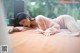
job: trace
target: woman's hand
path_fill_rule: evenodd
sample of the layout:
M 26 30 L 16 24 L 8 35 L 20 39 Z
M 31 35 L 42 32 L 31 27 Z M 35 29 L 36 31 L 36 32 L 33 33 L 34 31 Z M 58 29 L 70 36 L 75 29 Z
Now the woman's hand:
M 16 32 L 21 32 L 21 30 L 19 28 L 15 27 L 11 29 L 9 29 L 8 33 L 10 34 Z
M 36 32 L 42 34 L 45 32 L 41 29 L 36 29 Z
M 51 36 L 52 34 L 52 32 L 48 31 L 44 33 L 42 33 L 46 36 Z
M 59 32 L 59 30 L 55 28 L 50 28 L 48 29 L 44 32 L 45 37 L 46 36 L 48 36 L 53 35 Z
M 10 29 L 8 33 L 11 33 L 9 34 L 16 32 L 21 32 L 32 29 L 28 27 L 15 27 L 11 29 Z

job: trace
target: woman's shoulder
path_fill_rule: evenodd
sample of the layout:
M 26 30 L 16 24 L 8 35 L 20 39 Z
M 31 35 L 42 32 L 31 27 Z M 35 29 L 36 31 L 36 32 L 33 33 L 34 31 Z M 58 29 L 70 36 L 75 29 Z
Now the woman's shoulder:
M 34 28 L 38 27 L 38 26 L 34 18 L 33 19 L 31 22 L 31 27 Z

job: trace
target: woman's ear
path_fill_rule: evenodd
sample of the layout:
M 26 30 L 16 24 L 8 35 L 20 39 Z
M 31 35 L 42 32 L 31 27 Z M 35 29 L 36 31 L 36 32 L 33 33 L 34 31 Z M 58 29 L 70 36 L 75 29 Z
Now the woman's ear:
M 32 18 L 31 18 L 32 21 L 36 19 Z
M 28 17 L 27 20 L 28 21 L 30 22 L 30 19 Z

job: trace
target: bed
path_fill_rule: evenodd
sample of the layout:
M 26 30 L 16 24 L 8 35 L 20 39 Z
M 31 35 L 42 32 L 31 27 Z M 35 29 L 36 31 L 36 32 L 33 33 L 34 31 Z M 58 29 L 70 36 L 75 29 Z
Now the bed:
M 50 36 L 45 36 L 41 34 L 36 33 L 34 30 L 35 29 L 30 29 L 32 30 L 28 30 L 23 32 L 18 32 L 11 34 L 9 34 L 10 45 L 11 47 L 12 53 L 80 53 L 80 37 L 77 37 L 65 36 L 65 34 L 61 34 L 61 33 Z M 10 28 L 9 26 L 8 28 Z

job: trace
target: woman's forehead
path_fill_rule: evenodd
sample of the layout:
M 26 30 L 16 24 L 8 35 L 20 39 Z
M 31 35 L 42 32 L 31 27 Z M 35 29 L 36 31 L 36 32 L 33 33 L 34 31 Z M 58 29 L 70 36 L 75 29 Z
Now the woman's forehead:
M 22 19 L 24 20 L 20 20 L 23 21 L 27 21 L 27 19 Z

